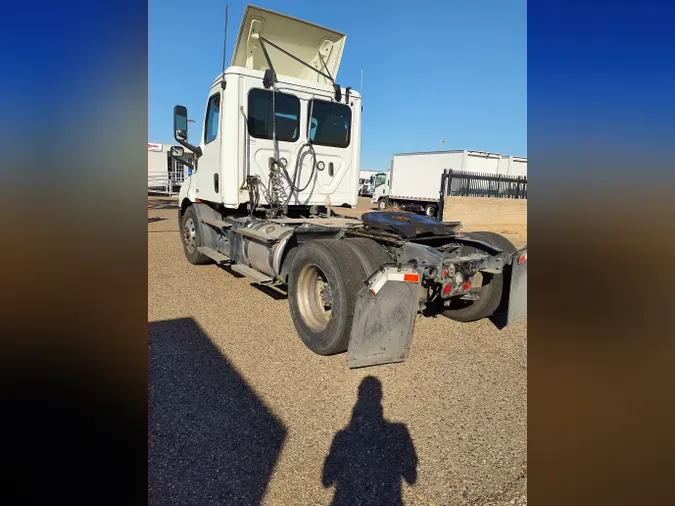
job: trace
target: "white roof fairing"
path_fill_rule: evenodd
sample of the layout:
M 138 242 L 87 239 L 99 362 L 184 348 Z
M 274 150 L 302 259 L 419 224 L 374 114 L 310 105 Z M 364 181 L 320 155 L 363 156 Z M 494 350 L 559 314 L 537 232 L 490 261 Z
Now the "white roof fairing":
M 324 62 L 332 79 L 336 79 L 346 38 L 345 34 L 305 21 L 268 10 L 248 5 L 244 12 L 232 58 L 231 65 L 256 70 L 265 70 L 269 67 L 262 48 L 260 38 L 261 37 L 280 47 L 319 71 L 326 73 Z M 328 79 L 266 43 L 266 47 L 275 71 L 279 75 L 293 77 L 312 82 L 329 83 Z

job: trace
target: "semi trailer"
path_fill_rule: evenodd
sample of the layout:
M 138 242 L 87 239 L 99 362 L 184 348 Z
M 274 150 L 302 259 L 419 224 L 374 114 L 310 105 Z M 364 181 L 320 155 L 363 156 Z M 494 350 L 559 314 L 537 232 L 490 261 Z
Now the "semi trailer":
M 375 186 L 372 196 L 372 203 L 377 204 L 379 209 L 384 209 L 388 206 L 394 204 L 405 210 L 421 212 L 430 217 L 437 217 L 439 208 L 438 203 L 438 183 L 444 170 L 462 171 L 511 176 L 527 176 L 527 157 L 509 156 L 495 153 L 467 150 L 447 150 L 449 151 L 393 154 L 389 176 L 383 184 Z
M 439 314 L 462 323 L 497 316 L 508 326 L 526 312 L 527 248 L 516 249 L 504 236 L 490 232 L 462 233 L 460 222 L 444 222 L 409 213 L 367 212 L 359 219 L 335 215 L 330 206 L 357 205 L 361 136 L 361 96 L 350 88 L 339 85 L 336 80 L 345 41 L 343 33 L 258 7 L 246 6 L 230 66 L 215 79 L 208 92 L 200 145 L 189 143 L 186 107 L 174 106 L 174 135 L 177 142 L 194 154 L 193 171 L 180 188 L 178 222 L 185 257 L 192 265 L 219 263 L 259 284 L 275 286 L 287 292 L 291 318 L 300 338 L 310 350 L 322 356 L 347 352 L 347 364 L 351 368 L 405 361 L 409 354 L 417 316 Z

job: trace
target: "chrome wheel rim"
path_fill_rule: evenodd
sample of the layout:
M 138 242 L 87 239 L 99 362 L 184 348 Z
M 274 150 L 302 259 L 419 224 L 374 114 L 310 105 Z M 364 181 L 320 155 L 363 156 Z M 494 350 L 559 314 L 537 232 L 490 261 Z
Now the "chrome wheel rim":
M 310 328 L 313 332 L 320 332 L 327 326 L 332 312 L 332 293 L 326 275 L 317 265 L 309 264 L 302 268 L 298 277 L 298 302 L 301 315 L 304 321 Z
M 183 239 L 186 249 L 190 253 L 194 253 L 196 246 L 196 229 L 195 224 L 192 218 L 188 218 L 185 222 L 183 226 Z

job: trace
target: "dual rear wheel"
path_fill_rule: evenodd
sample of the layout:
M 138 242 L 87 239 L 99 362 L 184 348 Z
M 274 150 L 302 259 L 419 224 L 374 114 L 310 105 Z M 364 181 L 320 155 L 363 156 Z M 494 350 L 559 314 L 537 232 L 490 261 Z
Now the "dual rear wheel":
M 348 348 L 354 314 L 356 309 L 356 297 L 363 284 L 364 279 L 382 264 L 391 261 L 390 257 L 380 245 L 369 239 L 349 238 L 342 240 L 312 240 L 299 247 L 289 272 L 288 283 L 288 296 L 291 315 L 298 334 L 308 348 L 320 355 L 328 355 L 345 352 Z
M 448 318 L 459 322 L 471 322 L 492 316 L 500 306 L 504 293 L 504 274 L 494 274 L 482 273 L 482 285 L 477 292 L 478 300 L 468 301 L 457 299 L 452 300 L 450 308 L 441 313 Z M 514 253 L 517 249 L 508 239 L 501 235 L 493 232 L 471 232 L 466 235 L 495 245 L 507 253 Z

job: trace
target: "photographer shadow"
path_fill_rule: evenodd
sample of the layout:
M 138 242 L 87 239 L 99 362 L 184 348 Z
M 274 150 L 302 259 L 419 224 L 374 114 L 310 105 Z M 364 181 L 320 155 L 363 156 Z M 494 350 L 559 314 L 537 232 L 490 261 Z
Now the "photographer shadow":
M 381 383 L 376 377 L 368 376 L 360 383 L 357 400 L 349 424 L 335 435 L 329 454 L 325 459 L 322 478 L 324 488 L 335 485 L 335 492 L 331 506 L 381 505 L 394 506 L 403 504 L 401 487 L 403 479 L 411 485 L 417 481 L 417 466 L 418 460 L 411 436 L 405 424 L 388 422 L 383 416 Z

